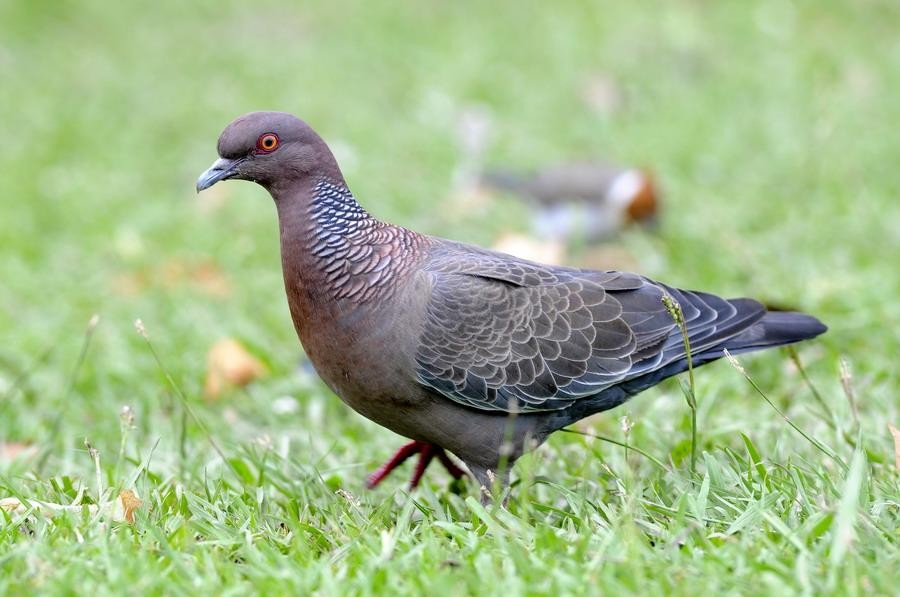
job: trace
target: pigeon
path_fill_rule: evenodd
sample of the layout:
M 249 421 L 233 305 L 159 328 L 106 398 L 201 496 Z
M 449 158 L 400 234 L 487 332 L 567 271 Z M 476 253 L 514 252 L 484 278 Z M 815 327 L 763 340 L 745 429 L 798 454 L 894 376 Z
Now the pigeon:
M 653 176 L 649 171 L 633 168 L 623 168 L 601 160 L 563 163 L 549 166 L 532 173 L 497 170 L 485 172 L 480 179 L 480 187 L 515 193 L 533 205 L 532 229 L 535 235 L 545 240 L 563 241 L 576 240 L 592 244 L 609 240 L 630 223 L 654 224 L 657 220 L 660 202 L 658 188 Z
M 293 324 L 307 356 L 324 383 L 354 411 L 412 441 L 367 479 L 367 486 L 375 486 L 408 458 L 419 457 L 410 485 L 413 489 L 435 458 L 454 477 L 464 476 L 464 468 L 448 454 L 457 457 L 481 487 L 502 490 L 508 485 L 510 467 L 522 454 L 539 446 L 550 434 L 592 414 L 611 409 L 666 378 L 723 357 L 811 339 L 827 330 L 818 319 L 800 312 L 768 312 L 761 303 L 748 298 L 726 299 L 707 293 L 677 289 L 633 273 L 545 265 L 459 242 L 433 237 L 381 221 L 364 209 L 351 192 L 329 147 L 307 123 L 285 112 L 253 112 L 230 122 L 218 139 L 218 159 L 197 179 L 197 192 L 229 179 L 252 181 L 264 187 L 273 198 L 278 215 L 283 276 Z M 691 345 L 689 355 L 673 310 L 678 316 Z

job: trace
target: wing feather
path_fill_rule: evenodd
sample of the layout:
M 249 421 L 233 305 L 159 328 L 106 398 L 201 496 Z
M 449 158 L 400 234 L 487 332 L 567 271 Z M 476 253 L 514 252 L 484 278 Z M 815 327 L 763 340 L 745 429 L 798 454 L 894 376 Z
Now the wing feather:
M 684 357 L 683 338 L 661 299 L 668 294 L 681 305 L 693 352 L 699 352 L 743 331 L 762 316 L 766 309 L 750 299 L 725 300 L 714 295 L 671 288 L 634 274 L 547 266 L 456 243 L 446 243 L 432 256 L 424 270 L 432 285 L 416 356 L 418 381 L 447 398 L 471 407 L 489 411 L 526 413 L 559 410 Z

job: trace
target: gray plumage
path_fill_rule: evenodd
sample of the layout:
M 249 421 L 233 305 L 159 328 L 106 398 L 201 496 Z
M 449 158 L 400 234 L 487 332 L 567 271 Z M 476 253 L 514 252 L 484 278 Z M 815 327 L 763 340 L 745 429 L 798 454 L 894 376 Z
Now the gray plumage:
M 265 187 L 275 199 L 280 225 L 282 263 L 289 306 L 298 335 L 317 372 L 335 393 L 359 413 L 415 442 L 377 473 L 373 485 L 413 452 L 422 455 L 412 483 L 416 484 L 432 456 L 441 459 L 452 473 L 458 474 L 443 452 L 445 448 L 463 460 L 479 482 L 486 485 L 504 457 L 511 464 L 526 450 L 541 443 L 550 433 L 582 418 L 616 406 L 641 391 L 687 368 L 682 335 L 661 299 L 668 294 L 681 306 L 696 366 L 721 357 L 725 349 L 738 353 L 799 341 L 823 333 L 826 327 L 813 317 L 797 312 L 768 313 L 763 305 L 750 299 L 723 299 L 710 294 L 675 289 L 635 274 L 548 266 L 472 246 L 427 236 L 377 220 L 359 205 L 350 192 L 328 147 L 304 122 L 282 113 L 255 113 L 240 118 L 226 128 L 219 140 L 220 160 L 198 180 L 198 191 L 227 178 L 251 179 Z M 271 151 L 263 138 L 276 133 L 279 141 Z

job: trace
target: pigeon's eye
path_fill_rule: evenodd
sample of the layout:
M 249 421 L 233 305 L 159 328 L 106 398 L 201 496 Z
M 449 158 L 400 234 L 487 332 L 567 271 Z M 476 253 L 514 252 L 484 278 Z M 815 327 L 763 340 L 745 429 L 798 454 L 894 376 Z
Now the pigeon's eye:
M 257 151 L 263 153 L 270 153 L 279 147 L 279 137 L 274 133 L 264 133 L 258 138 L 256 146 Z

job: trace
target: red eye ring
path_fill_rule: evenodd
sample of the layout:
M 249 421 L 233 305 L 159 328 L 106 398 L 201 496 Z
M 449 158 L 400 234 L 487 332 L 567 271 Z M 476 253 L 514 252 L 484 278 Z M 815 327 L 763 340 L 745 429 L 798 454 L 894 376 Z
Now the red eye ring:
M 280 146 L 280 140 L 277 134 L 270 132 L 260 135 L 256 144 L 256 152 L 266 154 L 274 151 Z

